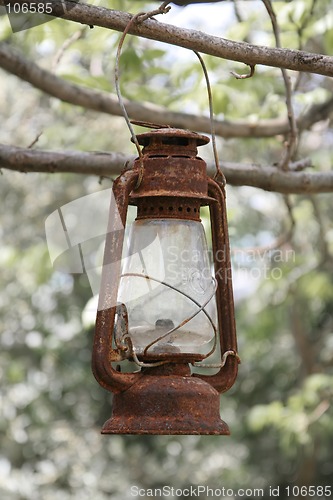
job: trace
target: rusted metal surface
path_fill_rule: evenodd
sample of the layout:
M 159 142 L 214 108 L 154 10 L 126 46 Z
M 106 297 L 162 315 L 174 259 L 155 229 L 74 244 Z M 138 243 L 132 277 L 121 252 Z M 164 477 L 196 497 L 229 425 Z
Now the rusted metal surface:
M 225 352 L 230 351 L 234 351 L 237 355 L 237 343 L 233 295 L 230 252 L 228 232 L 227 213 L 224 187 L 213 180 L 214 179 L 208 179 L 208 192 L 217 202 L 210 204 L 212 237 L 215 275 L 218 284 L 216 296 L 220 344 L 221 360 Z M 208 382 L 217 390 L 222 393 L 231 388 L 234 383 L 237 376 L 239 360 L 238 356 L 234 355 L 227 358 L 225 365 L 221 368 L 217 374 L 210 376 L 199 374 L 194 375 Z
M 165 124 L 159 124 L 151 122 L 139 120 L 133 120 L 134 119 L 130 120 L 130 122 L 131 124 L 140 126 L 151 129 L 166 129 L 171 128 L 169 125 Z
M 136 200 L 136 203 L 138 208 L 137 219 L 168 218 L 180 219 L 178 218 L 200 221 L 200 213 L 201 199 L 194 198 L 174 197 L 162 196 L 158 198 L 158 204 L 155 197 L 143 197 Z
M 143 147 L 143 156 L 135 161 L 133 170 L 122 173 L 113 186 L 116 207 L 111 204 L 108 233 L 106 241 L 99 308 L 97 316 L 93 353 L 93 372 L 98 382 L 106 389 L 115 393 L 112 416 L 103 427 L 102 433 L 137 434 L 229 434 L 228 426 L 219 418 L 219 393 L 228 390 L 233 384 L 237 375 L 237 347 L 232 289 L 230 256 L 224 191 L 216 182 L 207 177 L 205 161 L 197 157 L 197 146 L 205 144 L 210 140 L 206 137 L 187 131 L 167 128 L 156 130 L 136 136 Z M 121 270 L 120 265 L 123 243 L 123 231 L 116 231 L 113 225 L 113 211 L 117 208 L 122 222 L 125 227 L 128 204 L 138 205 L 138 218 L 173 218 L 199 220 L 200 205 L 210 205 L 214 256 L 223 255 L 223 260 L 217 259 L 215 263 L 215 275 L 218 285 L 216 294 L 221 360 L 227 351 L 234 352 L 236 356 L 228 356 L 223 366 L 216 375 L 208 376 L 190 373 L 188 362 L 200 361 L 202 357 L 173 352 L 163 353 L 152 357 L 146 353 L 148 361 L 165 362 L 163 366 L 144 368 L 135 373 L 121 373 L 112 367 L 111 362 L 131 357 L 124 353 L 127 344 L 116 338 L 114 347 L 113 338 L 117 295 Z M 126 336 L 127 317 L 125 313 L 119 315 L 122 322 L 120 337 Z
M 191 132 L 175 129 L 159 129 L 154 131 L 143 134 L 137 136 L 139 143 L 144 146 L 143 150 L 144 174 L 140 187 L 131 193 L 130 200 L 132 204 L 138 204 L 140 198 L 144 199 L 157 197 L 170 198 L 168 206 L 173 206 L 177 197 L 179 203 L 184 203 L 184 200 L 196 199 L 198 203 L 208 201 L 207 186 L 206 163 L 197 156 L 197 146 L 207 143 L 207 138 Z M 139 158 L 134 164 L 137 169 L 140 163 Z M 186 218 L 187 214 L 185 210 L 181 215 L 181 218 Z
M 221 420 L 219 411 L 220 407 L 219 394 L 211 385 L 197 378 L 193 378 L 187 365 L 174 365 L 170 364 L 156 368 L 144 368 L 143 377 L 126 391 L 115 395 L 113 401 L 113 416 L 103 425 L 102 434 L 154 434 L 163 435 L 180 434 L 225 435 L 230 434 L 227 424 Z
M 173 146 L 178 143 L 178 139 L 183 139 L 183 144 L 186 138 L 195 148 L 202 145 L 208 144 L 210 140 L 207 136 L 199 134 L 195 132 L 187 130 L 181 129 L 171 128 L 159 128 L 155 130 L 141 134 L 138 134 L 137 137 L 139 144 L 145 147 L 149 145 L 150 148 L 158 148 L 160 151 L 164 145 L 171 145 Z
M 96 379 L 102 387 L 115 393 L 125 390 L 141 377 L 141 373 L 120 373 L 113 368 L 111 362 L 122 360 L 121 351 L 113 349 L 112 338 L 116 309 L 117 296 L 121 269 L 121 259 L 124 234 L 124 230 L 119 231 L 119 227 L 115 225 L 116 221 L 115 214 L 118 210 L 123 227 L 125 227 L 129 194 L 136 184 L 138 175 L 137 171 L 126 171 L 113 183 L 113 196 L 110 204 L 109 219 L 105 247 L 98 310 L 97 314 L 92 359 L 92 370 Z

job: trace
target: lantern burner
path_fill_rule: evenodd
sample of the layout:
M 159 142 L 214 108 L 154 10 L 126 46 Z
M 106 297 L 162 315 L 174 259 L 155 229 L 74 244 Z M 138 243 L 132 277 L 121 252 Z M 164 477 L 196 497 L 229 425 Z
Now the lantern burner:
M 167 330 L 172 329 L 174 328 L 174 324 L 172 320 L 170 319 L 158 319 L 157 321 L 156 319 L 155 325 L 157 328 L 161 328 Z

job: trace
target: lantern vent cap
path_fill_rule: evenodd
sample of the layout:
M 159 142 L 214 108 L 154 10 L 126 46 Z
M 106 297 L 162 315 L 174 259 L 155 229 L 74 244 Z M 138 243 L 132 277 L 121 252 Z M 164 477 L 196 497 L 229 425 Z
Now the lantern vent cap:
M 159 128 L 136 136 L 139 144 L 145 147 L 154 146 L 156 147 L 157 144 L 175 146 L 201 146 L 209 143 L 210 139 L 206 136 L 197 133 L 192 131 L 182 129 L 170 128 Z

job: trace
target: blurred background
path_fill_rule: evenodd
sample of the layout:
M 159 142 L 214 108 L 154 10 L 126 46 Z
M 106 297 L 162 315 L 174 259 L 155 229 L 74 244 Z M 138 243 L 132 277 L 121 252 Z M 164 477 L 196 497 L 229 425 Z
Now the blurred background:
M 111 414 L 112 396 L 98 386 L 90 369 L 93 324 L 87 305 L 93 296 L 86 274 L 69 274 L 51 266 L 45 234 L 45 219 L 57 208 L 76 199 L 111 187 L 113 179 L 71 174 L 20 173 L 3 169 L 0 179 L 1 290 L 0 297 L 0 496 L 2 500 L 40 499 L 47 500 L 129 498 L 131 485 L 147 489 L 168 485 L 183 489 L 191 485 L 207 485 L 212 488 L 280 488 L 280 498 L 289 498 L 285 486 L 333 485 L 333 317 L 333 290 L 332 267 L 333 243 L 333 208 L 331 194 L 307 195 L 283 195 L 248 187 L 227 187 L 239 351 L 242 361 L 236 385 L 221 398 L 221 415 L 231 428 L 231 437 L 197 436 L 100 436 L 100 427 Z M 45 94 L 0 69 L 0 143 L 27 147 L 38 137 L 34 149 L 135 152 L 123 119 L 69 105 Z M 59 19 L 13 35 L 6 16 L 0 16 L 0 38 L 19 50 L 25 57 L 62 78 L 90 88 L 114 93 L 113 71 L 119 34 L 102 28 L 92 29 Z M 209 115 L 203 74 L 195 56 L 185 50 L 127 36 L 122 55 L 121 89 L 126 98 L 163 105 L 172 110 Z M 215 114 L 219 119 L 257 121 L 286 116 L 284 85 L 279 68 L 258 67 L 254 78 L 237 81 L 229 71 L 244 72 L 244 65 L 205 56 L 213 87 Z M 270 21 L 260 1 L 237 1 L 175 8 L 161 21 L 197 29 L 228 38 L 275 46 Z M 273 2 L 279 19 L 283 46 L 328 54 L 333 45 L 332 1 L 299 0 L 292 2 Z M 279 162 L 283 149 L 283 136 L 267 138 L 218 139 L 219 155 L 224 161 L 272 165 Z M 315 170 L 330 171 L 333 154 L 332 118 L 326 117 L 301 134 L 298 157 L 310 157 Z M 332 97 L 333 85 L 329 78 L 308 74 L 291 74 L 296 116 Z M 97 5 L 136 13 L 156 7 L 156 3 L 104 0 Z M 202 156 L 210 161 L 212 157 L 210 146 L 201 149 Z

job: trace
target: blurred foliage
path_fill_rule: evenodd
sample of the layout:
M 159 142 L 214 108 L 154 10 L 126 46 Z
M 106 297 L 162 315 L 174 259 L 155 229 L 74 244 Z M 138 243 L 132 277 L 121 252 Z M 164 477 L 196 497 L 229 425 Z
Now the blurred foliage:
M 111 413 L 112 399 L 92 378 L 90 363 L 93 328 L 81 319 L 92 293 L 86 275 L 67 275 L 51 267 L 43 226 L 48 215 L 62 205 L 80 197 L 110 187 L 110 180 L 70 175 L 20 174 L 4 170 L 0 179 L 1 213 L 0 392 L 0 500 L 39 499 L 46 500 L 128 498 L 130 485 L 151 488 L 167 484 L 180 488 L 204 483 L 212 488 L 265 488 L 289 485 L 331 485 L 333 474 L 333 423 L 332 398 L 333 376 L 333 291 L 332 268 L 333 236 L 331 195 L 286 197 L 246 187 L 227 189 L 240 355 L 242 359 L 237 384 L 221 400 L 221 416 L 231 425 L 232 437 L 168 436 L 100 436 L 99 428 Z M 113 150 L 134 152 L 123 120 L 77 108 L 50 98 L 6 73 L 0 72 L 1 143 L 28 146 L 41 131 L 37 149 Z M 5 17 L 0 17 L 0 36 L 46 68 L 67 79 L 94 88 L 114 92 L 113 71 L 116 46 L 120 35 L 100 28 L 82 29 L 82 37 L 62 52 L 62 45 L 81 27 L 60 19 L 13 36 Z M 121 86 L 125 97 L 162 104 L 173 110 L 208 113 L 203 75 L 196 59 L 184 50 L 128 36 L 122 56 Z M 239 63 L 205 57 L 212 81 L 216 114 L 224 118 L 253 120 L 286 116 L 284 89 L 279 69 L 259 67 L 253 79 L 238 81 L 229 74 L 230 70 L 245 71 Z M 332 0 L 299 0 L 291 2 L 275 2 L 284 46 L 325 53 L 332 47 Z M 221 36 L 257 43 L 274 45 L 270 22 L 260 2 L 238 2 L 238 21 L 229 1 L 216 6 L 228 18 Z M 284 137 L 268 139 L 218 141 L 225 160 L 273 164 L 281 155 Z M 314 163 L 327 170 L 332 163 L 332 132 L 328 119 L 302 135 L 298 155 L 312 157 Z M 305 112 L 312 103 L 325 101 L 333 87 L 327 78 L 311 75 L 292 75 L 297 114 Z M 143 1 L 105 1 L 97 4 L 133 12 L 143 11 Z M 193 12 L 199 5 L 180 9 L 173 7 L 175 20 Z M 278 248 L 271 247 L 275 239 L 291 230 L 291 236 Z M 201 16 L 196 28 L 209 31 L 209 19 Z M 203 148 L 206 158 L 211 150 Z

